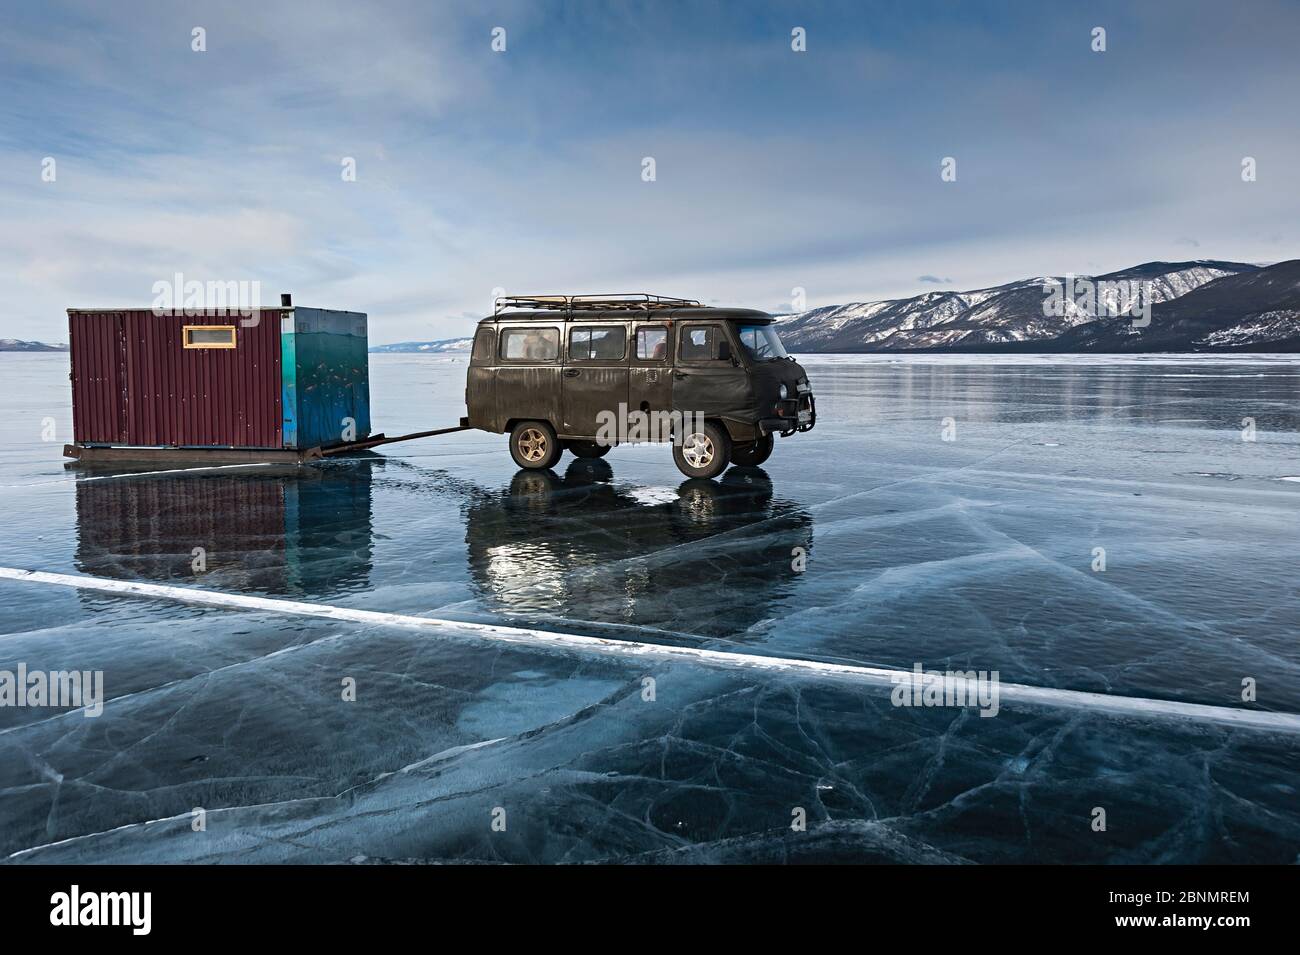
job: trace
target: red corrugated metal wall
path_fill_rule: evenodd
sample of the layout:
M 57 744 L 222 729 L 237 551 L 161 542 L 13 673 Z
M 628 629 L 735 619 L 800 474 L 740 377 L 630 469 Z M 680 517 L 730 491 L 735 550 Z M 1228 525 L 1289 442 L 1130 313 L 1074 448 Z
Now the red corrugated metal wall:
M 212 315 L 161 317 L 149 310 L 69 311 L 69 334 L 72 374 L 74 440 L 80 444 L 278 448 L 282 446 L 280 311 L 264 310 L 258 320 Z M 184 325 L 234 325 L 236 348 L 184 349 Z
M 89 314 L 69 312 L 69 334 L 73 404 L 74 441 L 78 443 L 108 443 L 117 444 L 125 442 L 125 383 L 122 373 L 123 346 L 121 321 L 112 314 Z

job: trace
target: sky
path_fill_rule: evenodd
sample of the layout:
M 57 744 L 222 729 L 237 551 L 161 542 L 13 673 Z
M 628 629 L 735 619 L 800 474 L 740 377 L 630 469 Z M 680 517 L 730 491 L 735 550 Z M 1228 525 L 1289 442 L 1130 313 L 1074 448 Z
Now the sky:
M 8 293 L 0 337 L 66 342 L 66 308 L 151 305 L 157 281 L 259 282 L 264 305 L 291 291 L 297 304 L 367 311 L 372 344 L 458 337 L 491 310 L 493 294 L 644 291 L 775 311 L 987 286 L 1035 275 L 1095 274 L 1153 260 L 1279 261 L 1300 256 L 1300 5 L 1288 0 L 1145 0 L 1141 3 L 725 2 L 396 2 L 132 2 L 6 1 L 0 39 L 0 274 Z M 1254 159 L 1255 181 L 1242 181 L 1243 158 Z M 1094 28 L 1105 29 L 1105 51 L 1095 51 Z M 955 159 L 955 179 L 942 176 L 944 158 Z M 807 49 L 791 48 L 801 27 Z

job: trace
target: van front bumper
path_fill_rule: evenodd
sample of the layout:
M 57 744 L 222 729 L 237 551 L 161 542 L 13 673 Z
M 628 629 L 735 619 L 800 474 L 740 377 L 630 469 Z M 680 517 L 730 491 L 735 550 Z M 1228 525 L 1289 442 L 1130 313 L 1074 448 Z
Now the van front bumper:
M 778 406 L 783 413 L 779 416 L 762 418 L 756 424 L 761 435 L 776 434 L 787 435 L 811 430 L 815 426 L 816 420 L 815 400 L 810 392 L 797 398 L 778 402 Z

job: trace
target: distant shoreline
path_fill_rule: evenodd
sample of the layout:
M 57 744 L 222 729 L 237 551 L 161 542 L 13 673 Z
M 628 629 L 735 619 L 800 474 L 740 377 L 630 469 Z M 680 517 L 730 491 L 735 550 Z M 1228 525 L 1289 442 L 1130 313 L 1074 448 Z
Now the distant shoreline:
M 1300 362 L 1300 350 L 1271 350 L 1260 348 L 1223 349 L 1188 352 L 1153 352 L 1034 351 L 1025 348 L 1013 350 L 926 349 L 858 351 L 792 352 L 792 356 L 800 360 L 837 359 L 901 361 L 912 359 L 923 361 L 945 360 L 1021 361 L 1042 362 L 1086 359 L 1100 363 L 1122 359 L 1132 363 L 1146 363 L 1202 361 L 1248 361 L 1271 360 L 1283 363 Z M 371 351 L 372 356 L 396 355 L 446 359 L 469 358 L 469 351 Z M 42 348 L 0 348 L 0 354 L 28 356 L 70 355 L 68 347 L 46 346 Z

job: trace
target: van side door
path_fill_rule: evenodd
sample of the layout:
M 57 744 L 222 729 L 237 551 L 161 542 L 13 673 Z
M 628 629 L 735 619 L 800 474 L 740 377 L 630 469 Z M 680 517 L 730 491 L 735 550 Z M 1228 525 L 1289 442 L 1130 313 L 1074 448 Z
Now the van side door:
M 733 341 L 726 323 L 718 321 L 689 321 L 677 325 L 677 348 L 673 380 L 673 410 L 685 414 L 701 414 L 711 417 L 742 416 L 752 403 L 747 370 L 738 364 L 737 344 Z
M 607 431 L 617 431 L 621 409 L 628 402 L 628 322 L 605 319 L 584 321 L 580 313 L 568 323 L 562 375 L 562 420 L 556 431 L 562 436 L 590 439 L 596 437 L 602 423 L 607 423 Z
M 671 412 L 673 403 L 672 355 L 673 327 L 671 320 L 647 320 L 633 322 L 628 408 L 630 413 L 642 413 L 647 415 Z

